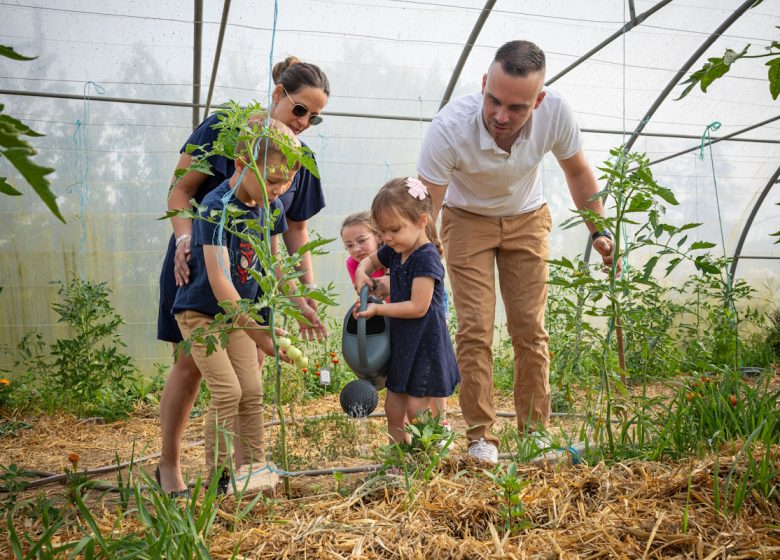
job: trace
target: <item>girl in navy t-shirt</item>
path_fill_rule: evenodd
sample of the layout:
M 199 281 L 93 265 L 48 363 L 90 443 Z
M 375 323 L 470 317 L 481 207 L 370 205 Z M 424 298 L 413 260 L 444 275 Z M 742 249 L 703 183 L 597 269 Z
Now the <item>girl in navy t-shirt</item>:
M 391 318 L 391 355 L 386 385 L 387 389 L 385 408 L 390 438 L 395 442 L 408 441 L 405 426 L 407 419 L 414 419 L 418 412 L 428 409 L 435 415 L 440 415 L 437 398 L 452 396 L 460 377 L 446 322 L 444 306 L 444 268 L 441 262 L 441 245 L 432 216 L 432 202 L 426 188 L 419 180 L 410 177 L 393 179 L 382 187 L 374 199 L 371 210 L 372 221 L 382 237 L 384 244 L 379 250 L 362 260 L 356 271 L 355 287 L 359 291 L 363 285 L 372 285 L 371 274 L 381 266 L 390 270 L 390 304 L 368 304 L 365 311 L 355 313 L 359 317 L 387 316 Z

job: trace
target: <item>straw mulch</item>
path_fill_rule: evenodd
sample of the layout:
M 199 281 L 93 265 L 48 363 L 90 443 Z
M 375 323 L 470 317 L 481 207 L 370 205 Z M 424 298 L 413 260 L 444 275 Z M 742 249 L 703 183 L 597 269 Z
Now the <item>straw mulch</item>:
M 409 493 L 402 478 L 350 475 L 341 483 L 344 496 L 337 493 L 334 477 L 301 478 L 293 481 L 291 497 L 260 504 L 242 521 L 234 519 L 238 508 L 234 498 L 225 498 L 207 544 L 215 558 L 229 558 L 237 544 L 242 558 L 292 559 L 303 558 L 398 558 L 421 559 L 454 558 L 780 558 L 780 505 L 776 494 L 769 503 L 756 494 L 748 496 L 741 512 L 734 517 L 717 513 L 714 502 L 713 457 L 676 463 L 627 462 L 609 467 L 557 464 L 521 465 L 519 475 L 530 483 L 522 492 L 528 527 L 508 535 L 493 484 L 478 465 L 464 458 L 460 444 L 440 475 Z M 115 451 L 125 460 L 134 444 L 136 456 L 159 450 L 159 429 L 155 415 L 150 410 L 127 421 L 108 425 L 80 423 L 67 417 L 37 419 L 32 429 L 20 432 L 17 438 L 0 438 L 0 464 L 16 463 L 29 468 L 62 472 L 69 452 L 79 452 L 83 468 L 110 464 Z M 94 494 L 91 503 L 96 516 L 108 532 L 115 524 L 114 496 Z M 737 446 L 720 451 L 720 490 L 730 470 L 740 473 L 745 465 L 733 463 Z M 327 401 L 297 412 L 301 415 L 333 411 L 333 402 Z M 202 460 L 202 446 L 187 451 L 192 468 Z M 185 440 L 200 438 L 198 419 L 191 421 Z M 368 431 L 371 441 L 382 441 L 381 419 L 378 428 Z M 35 530 L 35 521 L 16 519 L 21 530 Z M 141 529 L 128 519 L 120 530 L 126 534 Z M 52 496 L 64 493 L 63 487 L 54 485 L 41 490 Z M 5 538 L 0 545 L 0 557 L 11 556 Z M 780 449 L 774 449 L 774 470 L 780 470 Z M 63 540 L 81 537 L 72 529 L 60 535 Z M 307 442 L 299 441 L 292 448 L 302 454 Z M 332 464 L 367 462 L 354 456 L 349 460 Z M 682 530 L 686 506 L 688 518 L 688 532 Z
M 716 513 L 712 499 L 712 459 L 682 464 L 638 463 L 590 467 L 547 464 L 521 467 L 522 477 L 531 482 L 522 496 L 531 526 L 512 535 L 506 533 L 491 484 L 475 463 L 458 457 L 450 461 L 443 474 L 417 490 L 413 504 L 400 476 L 360 478 L 357 487 L 346 498 L 334 492 L 308 495 L 311 480 L 295 480 L 293 497 L 257 506 L 250 516 L 238 522 L 234 515 L 238 508 L 232 497 L 224 500 L 208 544 L 215 558 L 230 558 L 237 545 L 241 559 L 345 558 L 388 559 L 487 558 L 545 559 L 564 558 L 780 558 L 780 507 L 752 495 L 739 515 L 732 518 Z M 110 507 L 104 507 L 103 526 L 108 530 L 114 522 Z M 682 521 L 687 502 L 689 531 L 682 533 Z M 730 460 L 721 458 L 721 474 L 731 469 Z M 135 530 L 126 522 L 123 532 Z M 687 500 L 689 478 L 692 490 Z

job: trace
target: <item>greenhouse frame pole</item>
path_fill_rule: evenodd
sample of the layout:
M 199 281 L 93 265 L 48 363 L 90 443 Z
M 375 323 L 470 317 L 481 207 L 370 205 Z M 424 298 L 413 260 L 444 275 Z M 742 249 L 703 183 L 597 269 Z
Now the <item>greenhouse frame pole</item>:
M 214 60 L 212 70 L 207 98 L 206 104 L 204 109 L 203 120 L 207 118 L 211 104 L 213 92 L 215 85 L 216 77 L 218 69 L 225 32 L 231 1 L 232 0 L 224 0 L 222 17 L 220 27 Z
M 662 8 L 669 4 L 673 0 L 663 0 L 636 18 L 632 1 L 631 5 L 632 19 L 621 28 L 588 52 L 580 57 L 567 67 L 545 83 L 547 87 L 581 64 L 615 40 L 634 28 L 638 26 L 646 19 Z
M 624 153 L 628 153 L 643 129 L 674 87 L 676 87 L 685 74 L 690 68 L 719 37 L 727 29 L 753 5 L 756 0 L 747 0 L 741 5 L 712 33 L 681 67 L 648 110 L 623 148 Z
M 773 186 L 777 184 L 780 178 L 780 166 L 770 179 L 757 199 L 743 228 L 738 242 L 736 247 L 730 269 L 730 277 L 733 280 L 737 266 L 747 235 L 760 208 Z
M 751 7 L 755 2 L 755 0 L 747 0 L 734 11 L 696 50 L 682 66 L 663 90 L 648 110 L 622 149 L 624 153 L 628 153 L 642 132 L 642 131 L 651 118 L 672 90 L 690 68 L 701 56 L 720 36 L 729 27 Z M 592 241 L 589 235 L 586 244 L 585 254 L 589 254 Z
M 194 30 L 193 73 L 192 125 L 194 131 L 200 122 L 199 112 L 200 100 L 200 83 L 201 65 L 202 43 L 203 7 L 203 0 L 194 0 Z
M 487 0 L 464 46 L 444 93 L 439 109 L 440 110 L 448 103 L 467 60 L 474 45 L 492 9 L 495 4 L 496 0 Z
M 761 122 L 739 130 L 725 136 L 716 138 L 712 138 L 707 142 L 703 144 L 700 143 L 693 147 L 659 159 L 649 162 L 648 165 L 649 166 L 678 157 L 685 154 L 695 151 L 721 141 L 733 139 L 731 138 L 768 124 L 780 119 L 780 115 L 774 117 Z M 741 139 L 740 141 L 751 141 L 754 139 Z M 772 141 L 771 143 L 780 143 L 780 141 Z

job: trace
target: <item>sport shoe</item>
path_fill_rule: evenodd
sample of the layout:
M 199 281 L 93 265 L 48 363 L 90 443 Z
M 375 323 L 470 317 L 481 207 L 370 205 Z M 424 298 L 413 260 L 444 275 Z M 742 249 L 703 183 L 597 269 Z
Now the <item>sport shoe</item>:
M 440 449 L 444 449 L 448 444 L 451 446 L 454 439 L 453 436 L 453 432 L 448 422 L 446 421 L 439 423 L 443 430 L 441 435 L 441 439 L 436 443 Z
M 552 440 L 550 434 L 545 432 L 533 431 L 528 434 L 529 440 L 536 446 L 539 451 L 544 451 L 552 447 Z
M 523 461 L 528 461 L 545 453 L 553 448 L 550 434 L 538 431 L 533 431 L 527 433 L 519 439 L 518 446 L 518 460 Z
M 269 462 L 265 464 L 243 465 L 234 474 L 235 489 L 239 492 L 246 493 L 253 493 L 262 492 L 266 494 L 272 494 L 275 490 L 276 486 L 279 481 L 279 477 L 275 470 L 275 465 Z M 234 484 L 230 483 L 227 488 L 227 495 L 232 495 L 234 492 Z
M 491 443 L 487 442 L 484 438 L 480 438 L 479 440 L 471 444 L 467 454 L 480 460 L 494 465 L 498 463 L 498 450 L 496 446 Z
M 228 488 L 230 485 L 230 475 L 227 470 L 223 470 L 217 482 L 217 487 L 216 494 L 224 496 L 227 492 Z

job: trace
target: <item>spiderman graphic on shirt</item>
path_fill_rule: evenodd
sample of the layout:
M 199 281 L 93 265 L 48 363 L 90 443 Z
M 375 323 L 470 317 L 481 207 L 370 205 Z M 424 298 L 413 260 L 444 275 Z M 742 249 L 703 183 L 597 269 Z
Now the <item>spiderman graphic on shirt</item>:
M 246 284 L 249 276 L 248 270 L 253 267 L 256 255 L 250 243 L 241 241 L 239 244 L 239 250 L 240 256 L 238 261 L 237 270 L 238 279 L 241 284 Z

